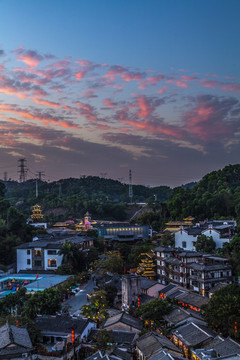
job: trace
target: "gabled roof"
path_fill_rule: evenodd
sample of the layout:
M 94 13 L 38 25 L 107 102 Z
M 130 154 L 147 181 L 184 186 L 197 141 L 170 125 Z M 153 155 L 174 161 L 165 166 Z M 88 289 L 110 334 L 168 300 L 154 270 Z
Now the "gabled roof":
M 137 342 L 137 346 L 142 353 L 143 353 L 144 357 L 148 358 L 157 352 L 162 349 L 166 349 L 170 351 L 175 351 L 173 352 L 181 353 L 181 349 L 180 351 L 168 338 L 163 335 L 153 332 L 149 332 L 140 337 Z
M 141 288 L 146 290 L 147 289 L 148 289 L 157 284 L 158 284 L 158 282 L 154 280 L 151 280 L 147 278 L 141 277 Z
M 107 319 L 103 327 L 106 328 L 113 325 L 118 323 L 122 323 L 134 328 L 139 329 L 137 330 L 142 330 L 143 326 L 142 321 L 124 312 Z
M 240 356 L 240 344 L 235 341 L 229 337 L 228 338 L 221 342 L 220 342 L 214 346 L 214 350 L 221 356 L 227 356 L 233 354 L 239 354 Z
M 195 346 L 202 343 L 208 339 L 212 339 L 215 335 L 212 331 L 205 326 L 191 322 L 180 327 L 173 331 L 173 334 L 177 336 L 177 338 L 181 340 L 185 345 L 190 346 Z
M 0 349 L 2 349 L 7 346 L 11 344 L 14 344 L 28 348 L 32 348 L 32 344 L 27 330 L 26 328 L 16 327 L 7 323 L 1 327 L 0 328 Z
M 116 349 L 115 347 L 111 353 L 111 355 L 113 355 L 117 357 L 122 360 L 132 360 L 132 356 L 129 352 L 125 351 L 122 350 L 116 347 Z
M 179 295 L 178 300 L 183 302 L 189 305 L 191 305 L 195 307 L 199 308 L 203 305 L 208 304 L 210 300 L 208 299 L 210 298 L 204 297 L 195 293 L 187 292 L 182 296 L 180 296 Z
M 73 328 L 74 326 L 75 333 L 78 334 L 82 334 L 82 333 L 90 321 L 89 319 L 78 318 L 67 315 L 45 316 L 46 315 L 42 316 L 38 315 L 34 320 L 34 321 L 37 326 L 41 331 L 41 332 L 51 334 L 55 333 L 58 334 L 69 334 Z
M 110 360 L 109 356 L 106 353 L 104 356 L 100 350 L 99 351 L 90 356 L 85 359 L 88 360 L 101 360 L 99 359 L 106 360 Z
M 161 252 L 172 252 L 177 250 L 175 249 L 170 247 L 166 247 L 160 246 L 155 248 L 154 247 L 154 252 L 158 252 L 156 251 Z
M 150 360 L 182 360 L 185 359 L 181 356 L 177 356 L 169 353 L 168 351 L 161 349 L 161 350 L 152 356 L 147 359 Z
M 119 344 L 126 345 L 130 345 L 135 341 L 136 337 L 136 333 L 130 331 L 112 330 L 105 330 L 109 331 L 110 335 L 113 339 L 115 344 L 121 345 Z M 88 336 L 88 341 L 94 341 L 94 338 L 101 329 L 91 329 L 91 330 Z

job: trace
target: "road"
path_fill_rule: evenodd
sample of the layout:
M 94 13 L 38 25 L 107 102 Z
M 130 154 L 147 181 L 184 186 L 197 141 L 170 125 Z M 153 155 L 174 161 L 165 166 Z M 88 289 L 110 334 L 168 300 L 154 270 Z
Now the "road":
M 78 315 L 80 311 L 79 311 L 81 307 L 87 303 L 87 294 L 91 294 L 94 290 L 95 283 L 93 280 L 89 280 L 83 287 L 81 285 L 80 289 L 82 289 L 74 296 L 63 303 L 62 306 L 64 308 L 69 308 L 69 313 L 72 315 Z

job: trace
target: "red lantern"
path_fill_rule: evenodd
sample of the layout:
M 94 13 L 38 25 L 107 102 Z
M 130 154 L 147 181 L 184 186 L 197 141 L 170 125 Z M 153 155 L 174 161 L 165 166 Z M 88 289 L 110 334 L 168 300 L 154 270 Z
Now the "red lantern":
M 72 329 L 71 334 L 72 343 L 74 343 L 75 339 L 75 331 L 73 330 Z

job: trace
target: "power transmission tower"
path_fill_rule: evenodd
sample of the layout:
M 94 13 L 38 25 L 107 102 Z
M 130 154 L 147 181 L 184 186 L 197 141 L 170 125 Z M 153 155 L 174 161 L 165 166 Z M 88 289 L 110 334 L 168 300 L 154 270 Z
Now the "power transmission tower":
M 22 158 L 23 159 L 19 159 L 18 162 L 19 163 L 18 168 L 20 168 L 19 172 L 18 170 L 19 176 L 19 182 L 21 183 L 25 181 L 26 181 L 27 173 L 28 169 L 26 167 L 25 162 L 26 164 L 26 159 Z
M 129 170 L 129 192 L 130 204 L 134 203 L 133 202 L 133 196 L 132 181 L 132 172 L 133 171 Z
M 42 181 L 42 179 L 45 175 L 46 174 L 42 171 L 40 171 L 36 173 L 36 175 L 39 181 Z

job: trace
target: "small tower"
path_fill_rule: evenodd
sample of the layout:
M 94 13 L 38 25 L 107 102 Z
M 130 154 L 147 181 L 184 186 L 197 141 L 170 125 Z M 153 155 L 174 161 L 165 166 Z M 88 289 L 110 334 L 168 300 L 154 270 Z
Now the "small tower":
M 91 216 L 89 212 L 87 210 L 87 212 L 84 217 L 84 230 L 88 230 L 91 229 Z
M 141 260 L 139 264 L 138 268 L 136 272 L 139 275 L 147 278 L 153 280 L 156 278 L 156 271 L 155 269 L 156 267 L 154 259 L 155 259 L 155 255 L 152 249 L 150 253 L 143 253 L 139 256 L 141 256 Z
M 131 307 L 132 308 L 137 307 L 138 301 L 138 299 L 141 293 L 141 284 L 140 286 L 141 281 L 140 277 L 136 275 L 132 274 L 126 274 L 128 275 L 123 275 L 122 280 L 122 309 L 125 311 L 129 311 Z
M 36 205 L 33 206 L 33 208 L 31 218 L 33 221 L 34 222 L 42 222 L 43 218 L 43 216 L 42 211 L 40 206 L 36 204 Z

